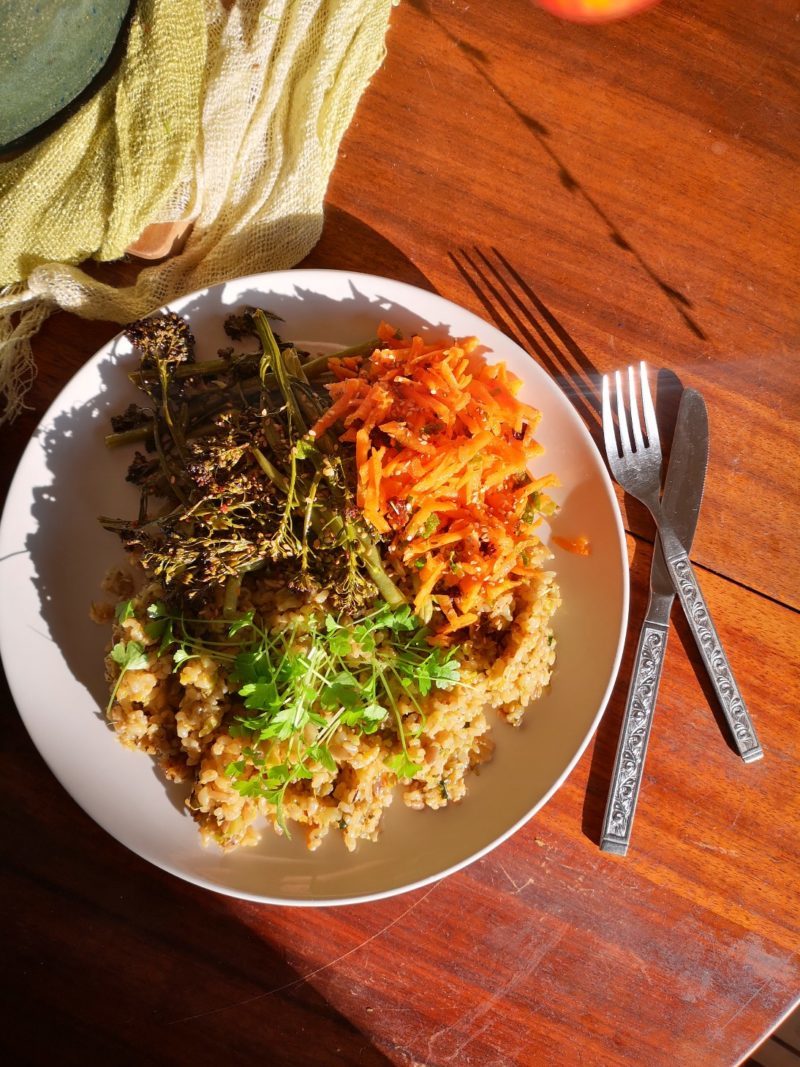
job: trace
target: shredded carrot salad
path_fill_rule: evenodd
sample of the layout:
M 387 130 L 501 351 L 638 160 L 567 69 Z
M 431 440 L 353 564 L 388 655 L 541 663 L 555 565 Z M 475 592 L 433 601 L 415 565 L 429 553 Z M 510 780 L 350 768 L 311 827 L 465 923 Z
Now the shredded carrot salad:
M 559 483 L 553 474 L 531 478 L 528 463 L 544 451 L 534 438 L 541 413 L 516 398 L 522 383 L 502 363 L 488 364 L 478 355 L 476 338 L 427 344 L 418 336 L 403 341 L 390 326 L 382 323 L 377 334 L 383 346 L 364 356 L 332 358 L 329 365 L 338 380 L 327 386 L 333 403 L 311 431 L 318 436 L 333 429 L 341 441 L 354 443 L 357 475 L 357 502 L 367 520 L 388 542 L 388 558 L 396 568 L 413 574 L 415 612 L 431 624 L 438 643 L 448 644 L 453 634 L 477 621 L 480 611 L 490 609 L 500 596 L 538 573 L 543 546 L 533 531 L 543 516 L 552 514 L 556 507 L 543 491 Z

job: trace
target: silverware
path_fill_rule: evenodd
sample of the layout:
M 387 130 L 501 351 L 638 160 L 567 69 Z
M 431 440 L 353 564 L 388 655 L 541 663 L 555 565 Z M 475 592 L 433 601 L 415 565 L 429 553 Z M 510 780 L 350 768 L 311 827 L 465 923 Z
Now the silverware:
M 651 567 L 650 596 L 637 647 L 603 822 L 600 846 L 603 851 L 626 855 L 629 845 L 668 638 L 670 612 L 675 594 L 660 544 L 657 538 Z M 663 515 L 672 525 L 687 553 L 691 547 L 701 503 L 708 457 L 708 425 L 706 408 L 702 396 L 692 388 L 682 393 L 662 502 Z
M 764 755 L 740 693 L 688 557 L 673 526 L 664 514 L 660 500 L 661 480 L 661 453 L 656 418 L 648 386 L 646 364 L 640 363 L 640 388 L 646 435 L 646 442 L 640 423 L 634 369 L 628 368 L 630 431 L 621 374 L 615 374 L 617 418 L 619 445 L 614 431 L 608 375 L 603 377 L 603 425 L 607 456 L 612 473 L 623 489 L 646 506 L 656 522 L 667 568 L 738 750 L 745 762 L 753 762 Z

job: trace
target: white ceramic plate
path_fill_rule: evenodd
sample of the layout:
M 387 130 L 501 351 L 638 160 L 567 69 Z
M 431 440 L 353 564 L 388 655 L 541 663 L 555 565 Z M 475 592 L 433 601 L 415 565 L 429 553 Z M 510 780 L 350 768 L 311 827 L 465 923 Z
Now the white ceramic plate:
M 266 902 L 302 905 L 349 903 L 405 892 L 459 869 L 503 841 L 540 809 L 567 777 L 594 732 L 616 677 L 627 619 L 628 573 L 624 537 L 615 496 L 603 463 L 582 422 L 561 391 L 522 349 L 485 321 L 438 296 L 403 283 L 344 271 L 296 270 L 243 278 L 175 301 L 170 307 L 188 318 L 198 340 L 198 357 L 212 356 L 226 341 L 221 322 L 232 309 L 247 304 L 261 305 L 286 319 L 280 331 L 287 338 L 352 345 L 372 335 L 382 317 L 408 334 L 478 336 L 494 359 L 503 359 L 524 382 L 522 397 L 544 412 L 537 439 L 547 448 L 539 469 L 557 471 L 564 486 L 554 494 L 562 505 L 553 533 L 588 536 L 593 550 L 588 558 L 554 550 L 563 604 L 555 619 L 559 658 L 548 694 L 530 709 L 519 731 L 498 720 L 492 728 L 497 747 L 493 761 L 471 780 L 465 801 L 437 812 L 408 810 L 398 796 L 386 814 L 381 839 L 350 854 L 333 832 L 316 853 L 306 853 L 301 832 L 289 842 L 266 830 L 260 845 L 227 855 L 201 845 L 193 820 L 182 808 L 183 788 L 166 785 L 149 757 L 123 748 L 104 721 L 103 654 L 108 632 L 88 620 L 89 601 L 102 598 L 99 585 L 107 568 L 123 556 L 117 539 L 99 527 L 97 515 L 133 515 L 139 494 L 123 481 L 130 455 L 104 449 L 109 416 L 138 396 L 124 373 L 137 362 L 124 338 L 113 339 L 73 377 L 46 414 L 19 463 L 0 525 L 0 649 L 13 696 L 34 743 L 66 790 L 110 834 L 142 857 L 186 880 L 226 894 Z

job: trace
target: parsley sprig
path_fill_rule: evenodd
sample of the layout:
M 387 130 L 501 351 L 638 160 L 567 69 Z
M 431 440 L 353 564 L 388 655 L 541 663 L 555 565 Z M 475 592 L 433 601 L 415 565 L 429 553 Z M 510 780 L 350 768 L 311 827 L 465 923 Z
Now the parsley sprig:
M 399 702 L 404 695 L 420 717 L 416 732 L 424 729 L 425 716 L 419 699 L 435 688 L 449 689 L 461 680 L 457 650 L 432 647 L 426 640 L 428 632 L 408 605 L 393 607 L 383 602 L 356 620 L 330 614 L 307 617 L 302 633 L 297 626 L 275 634 L 267 630 L 253 611 L 221 624 L 174 614 L 162 603 L 150 604 L 148 637 L 159 642 L 159 655 L 171 650 L 176 670 L 192 657 L 207 653 L 223 665 L 245 706 L 228 728 L 231 735 L 246 740 L 241 757 L 225 768 L 241 796 L 263 797 L 276 806 L 279 825 L 288 833 L 283 811 L 288 786 L 313 777 L 319 766 L 334 774 L 338 766 L 328 745 L 341 726 L 369 735 L 383 729 L 398 736 L 402 751 L 386 761 L 386 767 L 400 778 L 411 779 L 422 769 L 409 755 L 408 734 Z M 280 762 L 274 762 L 275 743 L 281 743 Z
M 110 658 L 121 668 L 112 689 L 106 712 L 108 716 L 116 699 L 120 684 L 126 673 L 130 670 L 143 670 L 148 668 L 149 664 L 148 655 L 140 644 L 132 640 L 117 642 L 110 651 Z

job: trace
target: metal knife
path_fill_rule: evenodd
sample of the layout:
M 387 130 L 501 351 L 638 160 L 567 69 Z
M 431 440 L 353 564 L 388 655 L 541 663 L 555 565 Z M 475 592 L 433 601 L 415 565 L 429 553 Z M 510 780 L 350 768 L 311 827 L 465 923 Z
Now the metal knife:
M 604 851 L 625 855 L 628 849 L 667 643 L 670 612 L 675 592 L 659 541 L 656 537 L 651 571 L 650 598 L 637 649 L 603 823 L 600 847 Z M 706 407 L 702 395 L 692 389 L 684 389 L 680 403 L 662 501 L 664 516 L 670 522 L 687 553 L 691 548 L 701 503 L 708 460 L 708 423 Z

